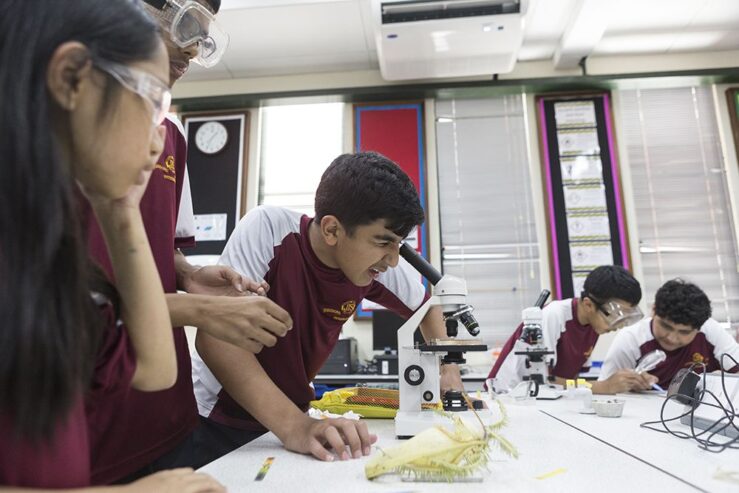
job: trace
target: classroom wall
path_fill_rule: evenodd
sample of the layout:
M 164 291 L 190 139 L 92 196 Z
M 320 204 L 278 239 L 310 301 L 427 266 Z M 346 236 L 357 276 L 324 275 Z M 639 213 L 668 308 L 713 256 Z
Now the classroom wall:
M 176 87 L 175 97 L 187 98 L 234 94 L 250 94 L 350 88 L 374 86 L 388 88 L 390 94 L 394 84 L 383 81 L 377 71 L 317 74 L 205 82 L 183 82 Z M 735 67 L 739 58 L 739 51 L 696 55 L 680 54 L 661 56 L 600 57 L 588 61 L 588 72 L 593 75 L 614 74 L 652 73 L 659 70 L 682 73 L 706 69 Z M 425 115 L 427 162 L 428 167 L 430 260 L 439 269 L 441 264 L 439 224 L 434 99 L 426 99 L 425 104 Z M 540 253 L 548 251 L 538 136 L 533 92 L 525 95 L 528 118 L 528 155 Z M 724 161 L 730 194 L 734 226 L 739 225 L 739 170 L 724 92 L 730 85 L 722 84 L 713 86 L 716 102 Z M 372 346 L 371 322 L 350 320 L 344 327 L 343 336 L 358 339 L 360 359 L 370 359 L 373 353 Z M 630 168 L 622 139 L 617 139 L 626 215 L 633 218 L 635 214 L 633 197 L 630 192 L 631 184 Z M 257 200 L 259 145 L 249 145 L 249 164 L 247 176 L 247 208 L 255 207 Z M 549 62 L 520 63 L 510 78 L 545 77 L 562 76 L 562 72 L 554 71 Z M 679 79 L 657 78 L 629 81 L 625 85 L 642 84 L 646 87 L 678 85 L 700 83 L 700 78 L 683 77 Z M 633 267 L 636 277 L 642 277 L 636 221 L 630 220 L 628 225 Z M 345 151 L 350 152 L 353 148 L 351 105 L 347 105 L 345 123 Z M 251 115 L 250 139 L 253 144 L 260 143 L 259 111 L 253 108 Z M 601 338 L 594 351 L 592 358 L 598 360 L 604 357 L 614 335 L 608 335 Z M 468 354 L 469 364 L 488 365 L 492 363 L 492 353 Z M 544 285 L 549 279 L 549 256 L 542 254 L 540 265 L 540 276 Z M 618 107 L 619 90 L 613 90 L 612 95 L 614 108 Z M 615 128 L 619 128 L 619 112 L 614 110 Z M 641 306 L 645 313 L 649 310 L 646 298 Z M 577 76 L 580 70 L 566 74 Z
M 294 92 L 365 87 L 392 88 L 393 86 L 408 85 L 408 81 L 394 82 L 385 81 L 378 70 L 339 72 L 304 74 L 282 76 L 202 81 L 185 79 L 174 87 L 173 95 L 175 99 L 212 97 L 213 96 L 253 94 L 271 94 L 283 92 Z M 680 53 L 653 55 L 627 56 L 589 57 L 587 63 L 588 75 L 617 77 L 629 74 L 680 73 L 695 73 L 706 70 L 735 69 L 739 64 L 739 50 L 733 51 L 695 53 Z M 572 77 L 574 83 L 581 74 L 581 69 L 565 70 L 555 70 L 551 61 L 538 61 L 536 62 L 519 62 L 511 73 L 499 75 L 499 80 L 504 81 Z M 456 82 L 490 80 L 490 76 L 449 79 L 438 79 L 423 81 L 409 81 L 413 83 L 441 83 L 447 81 Z

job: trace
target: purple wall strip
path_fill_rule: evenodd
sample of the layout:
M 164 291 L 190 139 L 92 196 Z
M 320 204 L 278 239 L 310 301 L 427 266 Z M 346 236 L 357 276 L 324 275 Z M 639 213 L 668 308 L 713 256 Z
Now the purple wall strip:
M 562 290 L 561 285 L 561 276 L 559 264 L 558 245 L 558 240 L 554 213 L 553 192 L 551 174 L 551 164 L 548 143 L 547 130 L 544 107 L 544 97 L 539 100 L 539 115 L 541 128 L 542 144 L 544 155 L 544 165 L 549 203 L 549 214 L 550 230 L 552 250 L 552 262 L 554 266 L 554 272 L 555 276 L 553 289 L 554 293 L 553 299 L 560 299 Z

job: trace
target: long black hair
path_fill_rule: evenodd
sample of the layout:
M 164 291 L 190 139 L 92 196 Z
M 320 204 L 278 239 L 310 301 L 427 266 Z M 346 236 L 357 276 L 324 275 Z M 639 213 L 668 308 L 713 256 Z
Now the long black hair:
M 50 438 L 55 427 L 64 420 L 89 383 L 100 333 L 99 320 L 91 301 L 92 276 L 80 227 L 74 181 L 69 163 L 63 163 L 52 130 L 54 106 L 46 87 L 46 69 L 56 47 L 67 41 L 78 41 L 89 49 L 91 58 L 126 63 L 151 59 L 159 43 L 157 27 L 135 0 L 3 0 L 0 4 L 0 188 L 0 363 L 0 415 L 10 419 L 21 436 L 34 440 Z

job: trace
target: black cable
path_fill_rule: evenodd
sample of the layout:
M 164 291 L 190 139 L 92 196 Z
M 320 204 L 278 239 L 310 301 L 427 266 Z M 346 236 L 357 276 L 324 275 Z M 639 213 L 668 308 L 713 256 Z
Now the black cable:
M 724 358 L 730 358 L 734 363 L 736 367 L 739 363 L 730 354 L 724 353 L 720 357 L 721 383 L 724 396 L 728 405 L 728 409 L 714 393 L 707 389 L 706 378 L 707 369 L 704 363 L 695 364 L 690 367 L 689 372 L 698 367 L 702 367 L 702 388 L 692 396 L 688 396 L 676 394 L 667 397 L 660 408 L 660 420 L 641 423 L 640 427 L 663 433 L 667 433 L 681 439 L 694 439 L 700 448 L 713 453 L 718 453 L 728 449 L 739 449 L 739 435 L 726 441 L 718 441 L 714 438 L 718 435 L 724 436 L 723 431 L 732 426 L 739 433 L 739 426 L 735 421 L 737 414 L 726 387 Z M 721 409 L 724 416 L 718 419 L 705 429 L 697 433 L 694 424 L 695 411 L 700 405 Z M 688 400 L 690 409 L 678 416 L 670 418 L 665 418 L 665 409 L 669 400 L 680 398 Z M 690 433 L 671 429 L 667 424 L 680 419 L 690 415 Z M 715 404 L 708 402 L 707 396 L 711 396 Z M 665 430 L 653 426 L 660 424 Z

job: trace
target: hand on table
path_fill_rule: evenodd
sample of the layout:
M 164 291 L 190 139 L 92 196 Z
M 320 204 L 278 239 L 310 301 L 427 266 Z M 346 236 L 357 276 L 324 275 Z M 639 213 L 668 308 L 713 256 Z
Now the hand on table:
M 341 418 L 333 418 L 321 420 L 306 417 L 288 432 L 287 438 L 283 440 L 284 446 L 289 450 L 305 454 L 310 454 L 321 461 L 333 461 L 337 457 L 342 460 L 370 455 L 371 451 L 371 445 L 377 441 L 377 436 L 369 433 L 366 423 L 362 420 L 358 421 Z

